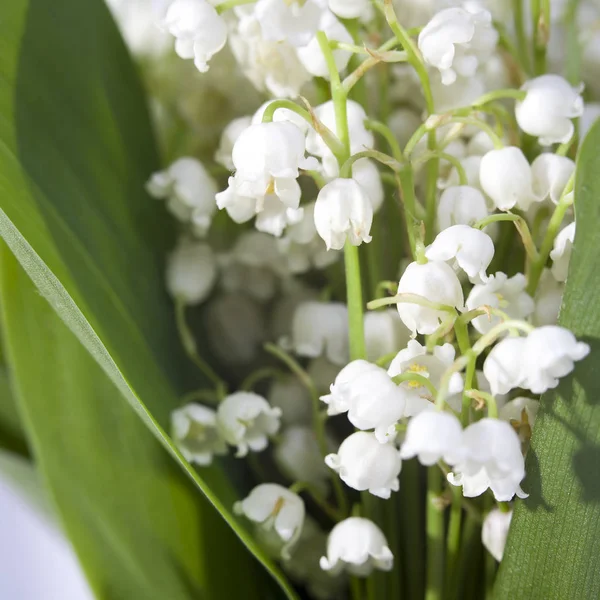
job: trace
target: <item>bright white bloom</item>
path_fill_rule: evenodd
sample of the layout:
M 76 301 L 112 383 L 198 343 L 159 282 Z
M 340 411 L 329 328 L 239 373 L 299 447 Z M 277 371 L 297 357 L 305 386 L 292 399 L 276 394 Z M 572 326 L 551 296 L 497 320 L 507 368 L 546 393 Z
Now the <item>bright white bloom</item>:
M 576 230 L 576 223 L 573 222 L 559 232 L 554 241 L 554 246 L 549 255 L 553 262 L 551 269 L 553 275 L 557 281 L 563 282 L 567 280 L 569 266 Z
M 208 71 L 210 58 L 225 46 L 227 39 L 227 26 L 225 22 L 218 14 L 214 7 L 207 0 L 173 0 L 167 10 L 161 25 L 175 37 L 175 50 L 182 59 L 194 59 L 194 63 L 198 70 L 202 72 Z
M 480 179 L 480 169 L 482 158 L 481 156 L 467 156 L 459 161 L 460 162 L 466 174 L 467 181 L 467 185 L 478 190 L 483 191 Z M 438 181 L 438 187 L 444 189 L 460 185 L 460 179 L 456 167 L 453 167 L 445 181 L 442 177 Z
M 227 447 L 217 428 L 216 411 L 198 404 L 192 403 L 172 412 L 171 417 L 172 433 L 174 441 L 180 451 L 189 462 L 204 466 L 211 465 L 214 455 L 222 455 L 227 453 Z
M 526 82 L 520 89 L 527 92 L 525 99 L 516 103 L 515 114 L 519 127 L 528 134 L 539 138 L 540 144 L 545 145 L 568 142 L 574 134 L 574 127 L 572 119 L 581 117 L 584 111 L 584 104 L 581 94 L 583 86 L 573 87 L 561 76 L 550 74 L 546 74 Z
M 511 146 L 504 148 L 490 151 L 481 159 L 480 170 L 480 181 L 484 192 L 488 195 L 499 210 L 508 210 L 516 206 L 523 210 L 527 210 L 532 203 L 541 200 L 534 195 L 531 167 L 520 148 Z
M 424 411 L 412 418 L 408 423 L 405 440 L 400 450 L 400 456 L 404 460 L 417 456 L 420 463 L 430 467 L 442 459 L 450 465 L 454 465 L 461 459 L 463 431 L 459 420 L 452 414 L 439 411 Z
M 526 342 L 525 338 L 519 337 L 509 337 L 503 339 L 493 348 L 484 362 L 483 369 L 484 374 L 490 385 L 492 395 L 505 394 L 511 390 L 521 386 L 522 382 L 522 366 L 524 359 L 525 344 Z
M 190 157 L 183 157 L 172 163 L 166 170 L 154 173 L 146 185 L 147 192 L 155 198 L 166 199 L 168 210 L 182 222 L 191 222 L 195 233 L 200 236 L 204 236 L 209 229 L 216 207 L 214 198 L 217 191 L 216 183 L 199 161 Z
M 418 45 L 425 62 L 439 70 L 444 85 L 451 85 L 457 80 L 457 74 L 466 77 L 473 77 L 480 63 L 485 62 L 492 54 L 496 46 L 498 35 L 492 24 L 492 17 L 490 13 L 471 4 L 463 8 L 448 8 L 437 13 L 422 30 L 418 38 Z
M 356 432 L 344 440 L 337 453 L 326 455 L 325 460 L 327 466 L 339 473 L 340 477 L 349 487 L 361 491 L 368 490 L 371 494 L 386 499 L 391 496 L 391 492 L 399 490 L 399 475 L 401 468 L 401 462 L 398 451 L 393 444 L 381 444 L 373 433 Z
M 590 348 L 588 344 L 578 341 L 570 331 L 564 328 L 556 326 L 545 326 L 536 329 L 528 335 L 525 343 L 522 360 L 523 382 L 522 386 L 536 394 L 540 394 L 557 386 L 560 378 L 569 374 L 574 368 L 574 362 L 581 360 L 589 354 Z
M 182 238 L 175 249 L 167 258 L 166 275 L 166 283 L 167 289 L 173 298 L 180 299 L 187 305 L 197 305 L 207 298 L 214 286 L 217 275 L 217 267 L 214 255 L 209 244 L 192 241 L 186 238 Z
M 298 307 L 294 315 L 292 327 L 292 345 L 295 352 L 300 356 L 315 358 L 324 354 L 333 363 L 343 365 L 348 362 L 348 322 L 346 305 L 339 303 L 305 302 Z
M 374 161 L 364 158 L 356 161 L 352 167 L 352 178 L 357 181 L 366 192 L 371 202 L 373 208 L 373 212 L 377 212 L 383 204 L 384 198 L 384 190 L 379 171 Z
M 533 189 L 536 196 L 541 199 L 549 198 L 555 204 L 557 205 L 569 180 L 575 170 L 575 165 L 574 161 L 566 157 L 550 153 L 543 153 L 534 160 L 531 166 L 533 181 Z
M 296 494 L 282 486 L 271 483 L 265 483 L 257 486 L 253 489 L 248 497 L 234 505 L 234 512 L 239 515 L 244 515 L 250 520 L 261 525 L 265 529 L 274 531 L 285 544 L 282 549 L 283 558 L 289 558 L 289 551 L 297 540 L 301 533 L 305 517 L 305 508 L 303 500 Z
M 350 405 L 352 398 L 353 387 L 354 381 L 360 376 L 372 372 L 377 372 L 379 367 L 365 360 L 355 360 L 346 365 L 337 375 L 334 382 L 330 387 L 330 393 L 320 397 L 321 401 L 328 405 L 328 415 L 332 416 L 346 412 L 350 409 Z
M 375 569 L 390 571 L 393 566 L 393 555 L 387 544 L 387 541 L 382 531 L 370 520 L 358 517 L 350 517 L 337 524 L 330 533 L 327 546 L 327 556 L 320 557 L 320 565 L 323 570 L 338 573 L 345 569 L 351 574 L 359 576 L 367 576 Z
M 415 294 L 423 297 L 432 302 L 457 308 L 462 310 L 464 302 L 462 289 L 457 276 L 453 270 L 447 263 L 439 261 L 431 261 L 425 264 L 412 263 L 408 265 L 399 282 L 398 293 Z M 413 334 L 419 333 L 426 335 L 433 333 L 448 314 L 444 311 L 409 303 L 398 303 L 397 308 L 401 319 Z
M 372 11 L 371 3 L 370 0 L 329 0 L 328 4 L 331 11 L 341 18 L 345 19 L 364 18 L 368 18 Z
M 215 154 L 215 160 L 232 172 L 235 168 L 232 157 L 233 148 L 241 133 L 249 127 L 252 119 L 248 116 L 244 116 L 233 120 L 226 126 L 221 135 L 219 146 Z
M 437 221 L 439 230 L 442 231 L 454 225 L 462 224 L 467 225 L 471 225 L 487 217 L 489 213 L 484 196 L 477 188 L 469 186 L 452 186 L 445 189 L 441 195 L 438 203 L 437 212 Z
M 452 485 L 463 486 L 463 495 L 467 497 L 480 496 L 490 487 L 497 501 L 509 502 L 515 494 L 522 498 L 527 497 L 519 485 L 525 476 L 525 470 L 520 439 L 512 427 L 503 420 L 484 418 L 466 427 L 463 433 L 463 458 L 459 464 L 455 463 L 456 473 L 448 473 L 448 480 Z
M 473 287 L 466 301 L 466 307 L 470 310 L 486 306 L 493 308 L 500 309 L 514 319 L 523 319 L 531 314 L 534 309 L 534 301 L 525 290 L 527 283 L 526 278 L 521 272 L 510 278 L 504 273 L 499 272 L 491 276 L 487 282 Z M 490 315 L 483 315 L 473 319 L 472 323 L 476 330 L 483 334 L 490 330 L 502 320 L 498 316 Z
M 535 300 L 535 310 L 533 314 L 533 324 L 536 326 L 549 325 L 553 325 L 557 324 L 560 309 L 564 290 L 564 284 L 557 281 L 549 269 L 544 269 L 537 290 Z
M 318 233 L 325 242 L 328 249 L 342 250 L 347 240 L 353 245 L 357 246 L 364 242 L 368 243 L 372 239 L 369 234 L 373 219 L 373 207 L 370 199 L 362 186 L 353 179 L 344 179 L 338 178 L 328 183 L 319 191 L 314 210 L 315 225 Z
M 303 212 L 302 219 L 297 223 L 288 226 L 283 237 L 277 240 L 279 249 L 283 256 L 291 273 L 305 273 L 313 268 L 322 269 L 338 261 L 341 253 L 333 250 L 328 250 L 317 232 L 314 218 L 315 202 L 302 206 Z
M 329 71 L 318 41 L 315 36 L 303 47 L 297 49 L 298 57 L 308 72 L 315 76 L 329 79 Z M 353 38 L 341 22 L 329 11 L 323 11 L 319 25 L 319 30 L 324 32 L 329 40 L 349 44 L 353 44 Z M 338 72 L 343 72 L 347 65 L 352 54 L 346 50 L 336 49 L 332 52 Z
M 323 11 L 318 2 L 312 0 L 285 2 L 278 0 L 258 0 L 254 8 L 254 14 L 261 27 L 263 38 L 268 41 L 277 42 L 287 42 L 294 46 L 302 46 L 307 45 L 318 29 L 321 16 Z
M 500 562 L 503 556 L 512 517 L 512 511 L 504 512 L 498 509 L 492 509 L 485 518 L 482 527 L 482 542 L 484 546 L 496 561 Z
M 468 275 L 471 280 L 478 278 L 486 282 L 488 278 L 486 271 L 494 255 L 494 244 L 489 235 L 482 231 L 466 225 L 458 224 L 445 229 L 438 234 L 433 243 L 426 249 L 426 258 L 435 261 L 454 261 Z
M 414 373 L 429 380 L 437 390 L 440 386 L 442 377 L 455 358 L 455 349 L 452 344 L 436 345 L 432 354 L 428 353 L 426 347 L 415 340 L 409 340 L 406 348 L 400 351 L 393 360 L 388 369 L 388 373 L 392 378 L 400 375 Z M 428 388 L 415 381 L 406 381 L 401 384 L 407 391 L 405 415 L 409 417 L 414 416 L 424 410 L 430 410 L 434 408 L 432 403 L 435 399 Z M 463 391 L 463 381 L 460 373 L 454 373 L 450 378 L 448 390 L 449 395 L 454 395 Z
M 259 91 L 268 91 L 272 96 L 281 98 L 298 96 L 302 87 L 311 80 L 311 76 L 303 66 L 298 57 L 296 48 L 286 41 L 280 42 L 271 41 L 264 38 L 261 26 L 254 13 L 252 8 L 239 7 L 235 12 L 241 16 L 236 28 L 229 35 L 230 46 L 236 59 L 245 75 Z
M 374 147 L 374 138 L 373 133 L 367 130 L 364 123 L 367 118 L 365 111 L 360 104 L 352 100 L 347 100 L 347 113 L 351 155 Z M 306 138 L 306 151 L 322 159 L 323 169 L 326 175 L 331 178 L 337 177 L 339 173 L 339 166 L 336 158 L 320 136 L 314 129 L 310 129 Z M 316 118 L 332 131 L 336 133 L 336 123 L 335 108 L 332 100 L 318 106 L 314 110 Z
M 218 208 L 225 208 L 234 222 L 243 223 L 258 214 L 256 225 L 259 230 L 279 236 L 287 224 L 298 222 L 302 217 L 302 211 L 299 207 L 301 191 L 297 180 L 300 168 L 311 168 L 315 166 L 311 160 L 304 158 L 304 133 L 290 121 L 253 124 L 241 133 L 235 143 L 232 153 L 232 161 L 236 169 L 235 175 L 229 179 L 229 187 L 224 191 L 216 195 Z
M 309 425 L 312 420 L 312 408 L 310 396 L 305 386 L 300 382 L 296 376 L 291 375 L 284 377 L 275 379 L 270 386 L 267 396 L 267 400 L 271 406 L 280 408 L 282 412 L 281 417 L 282 424 L 287 426 L 296 425 Z
M 230 445 L 237 446 L 237 457 L 246 456 L 249 450 L 256 452 L 264 450 L 268 444 L 268 437 L 274 435 L 279 430 L 281 413 L 281 408 L 271 407 L 265 398 L 254 393 L 248 392 L 237 392 L 226 397 L 220 404 L 217 412 L 218 426 L 224 438 Z
M 398 313 L 394 308 L 381 311 L 370 311 L 365 313 L 364 318 L 364 330 L 367 359 L 371 361 L 375 361 L 384 356 L 392 353 L 399 347 L 405 346 L 409 339 L 410 333 L 400 319 Z
M 527 397 L 517 397 L 505 404 L 499 411 L 499 418 L 510 423 L 514 426 L 519 427 L 525 420 L 531 429 L 535 422 L 540 405 L 540 401 Z
M 273 453 L 274 460 L 283 474 L 292 481 L 305 482 L 311 484 L 324 493 L 327 491 L 327 481 L 329 477 L 329 473 L 324 463 L 314 432 L 310 427 L 302 426 L 293 426 L 283 430 Z

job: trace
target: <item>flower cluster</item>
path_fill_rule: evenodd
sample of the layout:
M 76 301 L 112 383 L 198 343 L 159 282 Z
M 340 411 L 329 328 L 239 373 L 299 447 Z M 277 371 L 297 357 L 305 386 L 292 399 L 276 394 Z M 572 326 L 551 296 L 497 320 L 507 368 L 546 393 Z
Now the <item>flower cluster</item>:
M 258 483 L 234 510 L 254 525 L 255 537 L 297 583 L 319 598 L 337 598 L 349 575 L 366 577 L 375 569 L 392 570 L 397 548 L 384 523 L 370 509 L 369 495 L 386 500 L 400 491 L 403 463 L 416 459 L 439 485 L 429 496 L 442 520 L 446 490 L 473 511 L 469 498 L 486 495 L 482 542 L 496 560 L 501 560 L 512 513 L 508 503 L 527 496 L 525 461 L 541 395 L 559 385 L 591 348 L 557 323 L 572 252 L 577 249 L 574 186 L 578 145 L 600 105 L 583 101 L 582 88 L 563 77 L 562 54 L 551 44 L 560 37 L 562 15 L 538 15 L 552 34 L 543 58 L 513 52 L 529 43 L 523 31 L 497 30 L 495 24 L 506 18 L 507 2 L 464 1 L 274 0 L 243 1 L 161 0 L 154 17 L 161 33 L 174 41 L 175 53 L 205 73 L 228 45 L 241 72 L 269 100 L 231 118 L 210 158 L 176 154 L 166 169 L 148 176 L 148 194 L 164 202 L 180 229 L 180 238 L 167 260 L 166 285 L 177 306 L 178 323 L 185 349 L 211 382 L 211 388 L 194 391 L 172 416 L 172 434 L 184 458 L 202 467 L 232 449 L 236 458 L 263 451 L 270 457 L 254 476 Z M 587 86 L 598 86 L 600 33 L 588 28 L 582 58 Z M 600 17 L 593 3 L 582 0 L 578 9 Z

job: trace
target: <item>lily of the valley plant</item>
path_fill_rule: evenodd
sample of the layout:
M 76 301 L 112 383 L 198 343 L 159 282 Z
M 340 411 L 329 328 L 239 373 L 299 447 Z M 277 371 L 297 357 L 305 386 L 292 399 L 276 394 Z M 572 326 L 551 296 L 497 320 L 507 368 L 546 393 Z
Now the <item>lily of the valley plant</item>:
M 322 599 L 459 598 L 468 579 L 481 578 L 480 596 L 493 585 L 497 562 L 502 560 L 514 503 L 529 495 L 525 460 L 541 397 L 587 357 L 591 348 L 557 323 L 575 237 L 574 187 L 578 147 L 600 107 L 593 102 L 600 74 L 600 8 L 593 0 L 524 2 L 460 0 L 160 0 L 151 7 L 112 0 L 125 34 L 146 69 L 166 156 L 163 170 L 148 174 L 147 191 L 179 222 L 180 240 L 167 258 L 165 282 L 174 303 L 182 344 L 205 377 L 205 386 L 186 395 L 172 415 L 171 433 L 183 456 L 201 471 L 226 455 L 245 464 L 255 486 L 232 509 L 305 597 Z M 566 29 L 576 27 L 580 39 L 581 76 L 563 42 Z M 485 549 L 487 567 L 472 572 L 473 533 Z M 202 114 L 211 92 L 223 97 L 213 117 Z M 189 68 L 173 78 L 171 48 Z M 425 554 L 425 573 L 411 569 L 418 554 Z M 376 571 L 392 573 L 385 589 Z

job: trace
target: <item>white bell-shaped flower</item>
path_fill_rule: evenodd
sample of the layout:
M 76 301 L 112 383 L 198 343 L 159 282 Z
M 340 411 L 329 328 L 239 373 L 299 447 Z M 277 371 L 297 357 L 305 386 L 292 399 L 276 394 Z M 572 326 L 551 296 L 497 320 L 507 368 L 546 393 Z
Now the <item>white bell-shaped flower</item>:
M 352 178 L 358 182 L 367 193 L 373 208 L 373 212 L 377 212 L 383 204 L 384 198 L 384 190 L 379 171 L 374 161 L 367 158 L 356 160 L 352 167 Z
M 171 416 L 172 434 L 174 442 L 187 461 L 206 467 L 211 464 L 214 456 L 226 454 L 227 446 L 217 427 L 217 419 L 215 411 L 199 404 L 192 403 L 172 412 Z
M 327 491 L 327 481 L 329 477 L 329 472 L 324 463 L 314 431 L 308 426 L 293 426 L 283 430 L 278 441 L 273 454 L 274 459 L 281 472 L 292 481 L 309 483 L 325 495 Z
M 217 413 L 218 424 L 220 431 L 227 443 L 237 447 L 236 457 L 246 456 L 249 450 L 256 452 L 264 450 L 268 444 L 268 438 L 276 433 L 280 426 L 281 409 L 277 407 L 271 407 L 265 398 L 254 393 L 248 392 L 237 392 L 228 396 L 220 403 Z
M 328 405 L 328 415 L 333 416 L 347 412 L 350 408 L 354 386 L 354 382 L 358 377 L 371 372 L 377 372 L 379 367 L 365 360 L 360 359 L 351 362 L 342 369 L 338 373 L 330 387 L 330 393 L 320 397 L 321 401 Z
M 413 373 L 429 380 L 436 389 L 440 386 L 443 375 L 455 360 L 455 349 L 450 343 L 435 347 L 432 354 L 428 353 L 426 347 L 415 340 L 410 340 L 405 348 L 398 353 L 389 366 L 388 373 L 391 377 Z M 410 417 L 414 416 L 425 410 L 432 410 L 434 400 L 429 389 L 418 382 L 409 380 L 400 384 L 407 392 L 405 416 Z M 450 397 L 463 391 L 463 381 L 460 373 L 455 373 L 451 376 L 448 386 L 448 393 Z
M 282 412 L 281 417 L 281 423 L 286 426 L 301 425 L 309 425 L 312 421 L 312 407 L 310 395 L 306 387 L 299 381 L 297 377 L 291 375 L 275 379 L 271 384 L 267 396 L 267 400 L 271 406 L 280 408 Z
M 475 285 L 466 300 L 467 309 L 472 310 L 486 306 L 493 308 L 500 309 L 514 319 L 523 319 L 533 312 L 535 305 L 534 301 L 525 290 L 527 285 L 527 279 L 521 272 L 509 278 L 505 273 L 499 272 L 491 276 L 486 283 Z M 496 315 L 483 315 L 473 319 L 472 324 L 478 332 L 485 334 L 502 320 Z
M 522 386 L 536 394 L 541 394 L 548 390 L 557 387 L 560 379 L 574 370 L 574 362 L 579 361 L 586 357 L 590 351 L 590 346 L 583 342 L 578 342 L 573 333 L 563 327 L 555 326 L 543 326 L 535 329 L 526 339 L 522 359 L 523 381 Z
M 509 337 L 503 339 L 493 347 L 486 359 L 483 366 L 483 372 L 490 385 L 492 395 L 505 394 L 515 388 L 520 387 L 523 381 L 522 372 L 522 366 L 524 358 L 525 346 L 525 338 L 519 337 Z
M 373 207 L 370 199 L 362 186 L 353 179 L 344 179 L 338 178 L 328 183 L 319 191 L 314 210 L 315 225 L 318 233 L 325 242 L 327 249 L 342 250 L 347 240 L 354 246 L 370 242 L 372 238 L 369 234 L 373 219 Z
M 401 462 L 398 451 L 393 444 L 381 444 L 373 433 L 357 432 L 345 439 L 339 448 L 337 453 L 330 454 L 325 457 L 325 464 L 337 472 L 344 483 L 350 487 L 359 491 L 368 490 L 371 494 L 386 499 L 391 496 L 391 492 L 399 490 L 399 475 L 401 468 Z
M 502 560 L 506 543 L 513 514 L 512 511 L 505 512 L 498 509 L 492 509 L 485 517 L 482 527 L 482 542 L 484 546 L 497 562 Z
M 489 214 L 485 199 L 480 190 L 474 187 L 473 186 L 452 186 L 445 189 L 441 195 L 438 203 L 437 212 L 437 222 L 439 230 L 442 231 L 452 226 L 462 224 L 467 225 L 471 225 L 487 217 Z
M 452 485 L 463 486 L 463 496 L 474 497 L 483 494 L 489 487 L 492 491 L 497 501 L 502 502 L 510 501 L 516 493 L 520 498 L 528 497 L 519 486 L 525 475 L 525 470 L 520 439 L 512 427 L 503 420 L 484 418 L 466 427 L 463 433 L 463 459 L 455 467 L 455 473 L 448 473 L 448 480 Z
M 309 301 L 301 304 L 295 311 L 292 326 L 292 345 L 295 353 L 302 357 L 317 358 L 323 354 L 334 364 L 343 365 L 348 362 L 349 347 L 348 330 L 348 317 L 347 308 L 344 304 Z
M 375 569 L 386 571 L 392 570 L 394 557 L 388 546 L 385 536 L 375 523 L 367 519 L 358 517 L 350 517 L 337 524 L 329 534 L 327 546 L 327 555 L 320 558 L 321 569 L 335 574 L 345 570 L 353 575 L 366 577 Z
M 480 169 L 482 158 L 481 156 L 467 156 L 459 161 L 460 162 L 466 174 L 466 185 L 483 192 L 480 179 Z M 453 167 L 446 179 L 440 178 L 438 181 L 438 186 L 442 189 L 458 186 L 460 185 L 460 178 L 456 167 Z
M 519 127 L 528 134 L 539 138 L 540 144 L 545 145 L 568 142 L 574 134 L 574 126 L 572 119 L 581 117 L 584 111 L 584 103 L 581 96 L 582 86 L 574 87 L 560 75 L 546 74 L 528 81 L 520 88 L 527 93 L 525 99 L 516 103 L 515 114 Z
M 317 38 L 313 37 L 307 44 L 302 47 L 297 49 L 298 57 L 307 71 L 314 76 L 329 79 L 329 70 Z M 332 12 L 325 10 L 321 15 L 319 23 L 319 30 L 324 32 L 329 40 L 349 44 L 353 44 L 353 38 L 341 22 L 335 16 Z M 345 70 L 351 56 L 350 52 L 338 48 L 332 51 L 337 71 L 341 73 Z
M 374 147 L 374 138 L 373 133 L 366 129 L 365 124 L 367 117 L 365 110 L 360 104 L 352 100 L 347 100 L 347 116 L 351 155 Z M 314 129 L 310 129 L 306 138 L 306 149 L 309 153 L 322 159 L 323 170 L 328 177 L 333 178 L 337 177 L 339 173 L 339 166 L 336 158 L 320 136 Z M 332 100 L 318 106 L 314 109 L 315 117 L 336 134 L 336 122 L 335 107 Z
M 480 230 L 462 224 L 452 226 L 440 232 L 436 237 L 434 241 L 426 250 L 426 258 L 435 261 L 454 261 L 472 280 L 480 279 L 487 282 L 488 277 L 486 271 L 494 255 L 494 244 L 489 235 Z
M 403 460 L 410 459 L 417 456 L 420 463 L 426 466 L 431 466 L 443 459 L 447 464 L 454 465 L 462 459 L 462 443 L 463 431 L 459 420 L 452 414 L 435 410 L 422 412 L 409 420 L 405 439 L 400 450 L 400 455 Z
M 498 34 L 492 24 L 492 16 L 487 10 L 483 10 L 472 4 L 461 8 L 448 8 L 439 12 L 425 25 L 418 38 L 418 45 L 426 63 L 440 70 L 443 85 L 452 85 L 456 80 L 458 75 L 465 77 L 473 77 L 480 63 L 488 59 L 494 51 L 498 38 Z
M 278 0 L 258 0 L 254 7 L 254 15 L 261 27 L 263 38 L 268 41 L 279 42 L 286 41 L 294 46 L 302 46 L 307 45 L 318 29 L 323 9 L 316 0 L 305 0 L 301 2 L 282 2 Z
M 215 197 L 217 190 L 216 183 L 199 161 L 190 157 L 183 157 L 172 163 L 166 170 L 154 173 L 146 185 L 146 189 L 153 197 L 166 200 L 167 207 L 172 214 L 183 222 L 192 222 L 195 233 L 200 236 L 205 236 L 211 224 L 213 215 L 216 210 Z
M 494 142 L 486 131 L 481 130 L 474 134 L 470 139 L 467 145 L 467 154 L 470 156 L 482 156 L 494 149 Z
M 565 188 L 575 169 L 575 162 L 569 158 L 550 153 L 542 153 L 533 162 L 531 166 L 533 182 L 533 189 L 536 196 L 541 199 L 549 198 L 554 204 L 558 204 Z
M 421 264 L 414 262 L 408 265 L 399 282 L 398 293 L 415 294 L 423 297 L 432 302 L 462 309 L 464 302 L 463 294 L 460 282 L 455 272 L 447 263 L 439 261 L 430 261 L 427 263 Z M 436 309 L 409 303 L 398 303 L 397 308 L 401 319 L 411 332 L 427 335 L 434 332 L 448 313 Z
M 544 269 L 536 292 L 535 301 L 535 308 L 532 319 L 534 326 L 552 325 L 556 325 L 562 301 L 564 290 L 564 283 L 558 282 L 552 274 L 550 269 Z
M 219 145 L 214 157 L 216 161 L 230 171 L 233 171 L 235 168 L 232 157 L 233 148 L 241 133 L 249 127 L 252 119 L 248 116 L 244 116 L 235 119 L 226 126 L 221 135 Z
M 247 497 L 234 505 L 234 512 L 239 515 L 243 515 L 250 520 L 260 525 L 265 529 L 273 532 L 280 538 L 284 545 L 281 551 L 284 558 L 289 558 L 289 552 L 299 537 L 303 527 L 305 516 L 305 508 L 303 500 L 296 494 L 281 485 L 270 483 L 257 485 Z
M 180 299 L 187 305 L 196 305 L 202 302 L 208 297 L 214 286 L 217 276 L 217 264 L 212 250 L 208 244 L 193 241 L 186 238 L 181 238 L 175 250 L 167 257 L 166 274 L 166 285 L 170 295 L 174 298 Z
M 339 17 L 345 19 L 352 19 L 356 18 L 365 19 L 369 17 L 372 12 L 372 8 L 370 0 L 329 0 L 328 3 L 330 10 Z
M 305 136 L 311 126 L 305 119 L 295 112 L 287 108 L 281 107 L 277 107 L 273 113 L 273 122 L 289 122 L 297 126 Z M 251 123 L 253 125 L 262 124 L 266 110 L 272 103 L 277 102 L 277 99 L 269 99 L 262 104 L 255 112 L 252 116 Z
M 521 149 L 511 146 L 505 148 L 493 150 L 482 157 L 480 165 L 480 182 L 483 190 L 488 195 L 499 210 L 509 210 L 516 207 L 526 211 L 532 203 L 540 200 L 533 191 L 533 181 L 531 168 Z
M 182 59 L 194 59 L 195 66 L 201 72 L 208 72 L 210 59 L 225 46 L 227 39 L 227 26 L 224 20 L 220 17 L 212 4 L 206 0 L 173 0 L 167 9 L 161 24 L 169 33 L 175 37 L 175 50 Z
M 370 311 L 365 313 L 364 318 L 364 330 L 367 359 L 371 361 L 376 361 L 380 358 L 390 354 L 398 348 L 406 345 L 409 342 L 410 332 L 402 322 L 399 317 L 396 309 L 388 309 L 381 311 Z
M 501 407 L 498 413 L 499 418 L 512 424 L 517 429 L 526 420 L 527 424 L 532 428 L 535 422 L 540 405 L 539 401 L 532 398 L 524 397 L 519 396 L 513 399 L 508 402 Z
M 567 281 L 569 266 L 576 230 L 576 223 L 573 222 L 559 232 L 554 241 L 553 249 L 550 253 L 550 257 L 553 262 L 551 269 L 552 274 L 557 281 L 562 282 Z

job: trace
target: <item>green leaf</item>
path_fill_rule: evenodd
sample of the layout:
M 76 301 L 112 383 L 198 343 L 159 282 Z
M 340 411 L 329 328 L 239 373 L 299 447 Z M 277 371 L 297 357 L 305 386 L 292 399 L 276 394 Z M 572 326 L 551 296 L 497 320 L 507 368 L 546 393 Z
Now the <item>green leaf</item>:
M 586 600 L 600 597 L 600 376 L 598 368 L 600 353 L 600 272 L 598 265 L 600 258 L 600 121 L 591 131 L 583 144 L 578 164 L 575 189 L 577 229 L 567 285 L 559 321 L 591 346 L 591 353 L 559 387 L 543 396 L 527 462 L 527 475 L 524 487 L 530 494 L 529 499 L 517 503 L 513 522 L 495 591 L 496 600 L 519 598 L 546 600 Z
M 164 291 L 163 256 L 172 242 L 171 221 L 158 203 L 147 198 L 143 183 L 158 164 L 142 91 L 128 56 L 102 0 L 15 0 L 0 3 L 0 233 L 40 291 L 110 378 L 141 419 L 178 462 L 251 551 L 275 577 L 290 599 L 295 596 L 287 581 L 230 513 L 237 494 L 223 472 L 216 468 L 202 469 L 202 478 L 183 458 L 165 433 L 171 411 L 178 405 L 178 395 L 190 384 L 184 356 L 176 332 L 171 304 Z M 109 402 L 119 405 L 124 400 L 114 393 Z
M 63 522 L 98 598 L 188 599 L 206 597 L 229 597 L 243 589 L 251 597 L 260 598 L 259 587 L 253 579 L 247 553 L 223 523 L 210 517 L 208 504 L 197 505 L 198 496 L 190 482 L 126 403 L 115 401 L 116 389 L 98 365 L 40 295 L 10 252 L 4 247 L 0 257 L 1 289 L 6 346 L 13 371 L 16 395 L 26 422 L 37 464 L 55 500 Z M 240 580 L 227 577 L 230 561 L 239 569 Z

